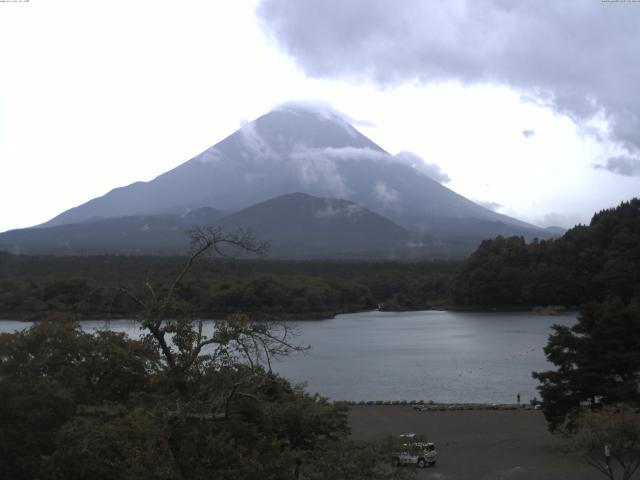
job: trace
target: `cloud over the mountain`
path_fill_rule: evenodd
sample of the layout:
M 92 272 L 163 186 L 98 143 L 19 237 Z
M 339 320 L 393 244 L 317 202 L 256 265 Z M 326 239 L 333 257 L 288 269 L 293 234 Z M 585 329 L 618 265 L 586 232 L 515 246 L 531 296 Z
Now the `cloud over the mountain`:
M 303 146 L 297 146 L 289 156 L 298 170 L 304 182 L 308 184 L 318 181 L 335 184 L 335 194 L 345 195 L 347 190 L 336 166 L 336 162 L 345 161 L 369 161 L 398 163 L 408 166 L 440 183 L 446 183 L 452 180 L 437 164 L 427 163 L 419 156 L 410 152 L 401 152 L 393 156 L 383 152 L 366 148 L 350 147 L 332 148 L 307 148 Z M 397 202 L 397 192 L 388 190 L 382 183 L 376 187 L 375 196 L 386 204 L 391 204 Z
M 293 172 L 302 182 L 305 186 L 321 185 L 329 189 L 339 198 L 343 198 L 348 192 L 343 179 L 336 166 L 335 159 L 326 154 L 324 149 L 298 149 L 290 154 L 290 159 L 292 162 Z
M 350 136 L 354 137 L 357 134 L 352 125 L 356 124 L 359 125 L 369 126 L 372 124 L 364 120 L 357 120 L 350 117 L 344 113 L 337 110 L 327 101 L 316 99 L 304 99 L 285 102 L 280 104 L 275 107 L 274 111 L 287 111 L 295 113 L 296 111 L 311 112 L 324 119 L 338 123 L 343 127 Z
M 447 183 L 451 181 L 451 178 L 443 171 L 439 165 L 425 162 L 421 157 L 411 152 L 403 151 L 395 155 L 394 159 L 404 164 L 408 165 L 439 183 Z
M 318 218 L 349 218 L 357 216 L 362 214 L 362 207 L 356 204 L 349 204 L 345 206 L 334 206 L 331 202 L 327 202 L 324 208 L 318 210 L 314 210 L 313 214 Z
M 612 141 L 621 153 L 607 162 L 604 168 L 622 175 L 640 175 L 640 96 L 637 91 L 640 79 L 637 57 L 640 43 L 640 9 L 635 2 L 560 2 L 485 0 L 400 0 L 392 2 L 385 0 L 325 0 L 319 8 L 317 2 L 292 2 L 288 0 L 263 0 L 257 10 L 265 29 L 296 61 L 307 74 L 318 77 L 366 80 L 386 85 L 417 81 L 425 83 L 452 80 L 468 83 L 489 83 L 506 85 L 520 92 L 524 98 L 547 105 L 586 128 L 595 117 L 604 118 L 608 126 L 607 140 Z
M 496 212 L 500 209 L 504 207 L 505 206 L 497 202 L 483 201 L 479 201 L 477 200 L 474 202 L 481 206 L 492 211 L 496 211 Z
M 327 158 L 338 161 L 343 160 L 360 160 L 383 161 L 391 161 L 392 157 L 385 153 L 367 148 L 351 147 L 344 147 L 336 148 L 332 147 L 322 148 L 307 148 L 304 146 L 297 146 L 290 156 L 297 159 L 304 157 L 309 158 Z
M 256 128 L 255 123 L 246 121 L 243 121 L 240 129 L 241 139 L 244 149 L 243 153 L 246 158 L 259 161 L 263 160 L 272 156 L 272 150 L 270 146 Z
M 390 205 L 395 204 L 398 200 L 398 192 L 394 189 L 388 186 L 384 182 L 380 181 L 375 184 L 374 190 L 374 194 L 382 203 L 386 205 Z
M 215 164 L 221 160 L 222 156 L 220 151 L 215 147 L 211 147 L 196 157 L 198 161 L 207 164 Z

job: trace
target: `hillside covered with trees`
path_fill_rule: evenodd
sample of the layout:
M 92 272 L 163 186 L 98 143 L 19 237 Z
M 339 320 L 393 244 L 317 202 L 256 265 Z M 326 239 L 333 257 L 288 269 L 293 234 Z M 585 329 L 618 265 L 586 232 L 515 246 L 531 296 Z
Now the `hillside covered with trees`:
M 558 239 L 534 241 L 528 244 L 522 237 L 499 238 L 483 241 L 478 250 L 465 261 L 456 274 L 452 289 L 453 304 L 464 306 L 491 307 L 530 307 L 538 305 L 561 305 L 576 307 L 588 302 L 601 301 L 608 297 L 616 297 L 626 303 L 640 291 L 640 199 L 636 198 L 615 208 L 602 211 L 594 215 L 589 226 L 576 226 Z
M 640 199 L 635 199 L 594 215 L 590 225 L 576 227 L 557 240 L 525 243 L 519 238 L 501 238 L 483 243 L 476 253 L 464 263 L 457 275 L 454 287 L 454 298 L 458 303 L 488 306 L 566 305 L 579 307 L 577 322 L 571 326 L 554 325 L 544 352 L 556 369 L 532 373 L 540 383 L 538 389 L 542 398 L 542 409 L 551 430 L 569 435 L 576 449 L 584 455 L 588 463 L 609 478 L 632 478 L 640 465 L 640 352 Z M 603 445 L 608 445 L 611 457 L 603 453 Z

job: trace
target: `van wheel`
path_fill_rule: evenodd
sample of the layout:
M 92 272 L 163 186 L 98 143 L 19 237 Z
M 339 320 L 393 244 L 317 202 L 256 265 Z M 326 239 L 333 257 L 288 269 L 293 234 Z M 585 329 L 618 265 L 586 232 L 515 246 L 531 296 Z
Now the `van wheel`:
M 420 468 L 425 468 L 426 464 L 425 460 L 421 458 L 419 460 L 418 458 L 417 466 Z

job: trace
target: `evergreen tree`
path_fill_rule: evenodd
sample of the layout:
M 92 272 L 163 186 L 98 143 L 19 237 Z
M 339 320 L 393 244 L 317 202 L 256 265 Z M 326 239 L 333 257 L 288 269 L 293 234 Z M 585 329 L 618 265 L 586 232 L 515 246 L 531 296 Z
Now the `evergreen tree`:
M 584 408 L 597 409 L 605 405 L 615 405 L 621 403 L 640 406 L 640 301 L 636 300 L 626 304 L 619 300 L 611 300 L 606 302 L 588 304 L 581 309 L 577 323 L 571 327 L 555 325 L 544 350 L 549 361 L 556 365 L 556 371 L 534 372 L 533 376 L 541 382 L 539 388 L 542 398 L 542 408 L 552 430 L 561 427 L 573 428 L 577 417 Z

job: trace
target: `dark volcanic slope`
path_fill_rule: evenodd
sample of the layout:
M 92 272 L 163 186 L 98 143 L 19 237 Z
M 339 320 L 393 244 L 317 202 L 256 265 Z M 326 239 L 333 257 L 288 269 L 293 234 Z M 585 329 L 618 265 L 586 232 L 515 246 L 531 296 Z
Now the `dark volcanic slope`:
M 96 219 L 81 223 L 38 228 L 14 230 L 0 234 L 0 249 L 19 254 L 23 253 L 32 254 L 44 253 L 69 254 L 125 253 L 136 254 L 166 254 L 186 251 L 189 245 L 189 238 L 185 231 L 195 225 L 216 223 L 225 213 L 211 208 L 203 208 L 181 215 L 164 215 L 132 216 L 100 219 Z
M 297 257 L 392 256 L 406 248 L 411 238 L 410 233 L 388 219 L 346 200 L 319 198 L 300 193 L 295 193 L 269 200 L 224 217 L 221 211 L 205 207 L 182 215 L 174 214 L 104 218 L 80 223 L 11 231 L 0 235 L 0 248 L 15 253 L 90 254 L 94 253 L 167 254 L 186 252 L 190 240 L 185 231 L 196 225 L 220 225 L 230 232 L 238 228 L 251 229 L 258 240 L 270 242 L 269 256 L 293 258 Z
M 345 200 L 319 198 L 300 193 L 294 193 L 266 201 L 248 208 L 224 218 L 221 222 L 227 229 L 231 230 L 236 227 L 250 228 L 257 238 L 270 242 L 270 255 L 287 257 L 306 256 L 332 256 L 346 254 L 366 255 L 374 252 L 385 256 L 406 248 L 411 236 L 408 231 L 387 219 L 356 204 Z

